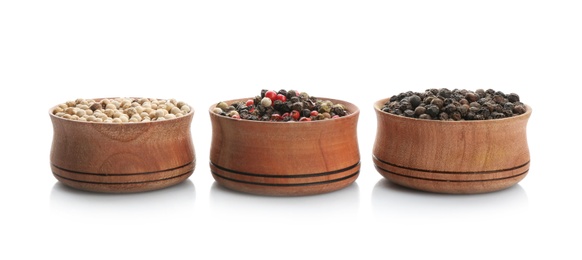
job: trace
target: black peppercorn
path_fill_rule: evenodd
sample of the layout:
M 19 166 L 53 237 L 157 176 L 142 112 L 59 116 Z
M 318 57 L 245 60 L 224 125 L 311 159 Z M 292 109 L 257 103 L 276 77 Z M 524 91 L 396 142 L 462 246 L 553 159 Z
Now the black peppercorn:
M 423 106 L 417 106 L 414 111 L 415 115 L 418 117 L 423 114 L 425 114 L 426 110 L 427 109 Z
M 412 108 L 411 104 L 406 101 L 405 102 L 404 100 L 400 102 L 400 104 L 398 108 L 402 111 L 409 110 L 407 109 L 412 109 Z
M 509 102 L 515 103 L 516 102 L 520 101 L 519 97 L 520 96 L 514 93 L 510 93 L 507 98 Z
M 414 108 L 418 107 L 421 103 L 422 101 L 420 96 L 416 95 L 411 95 L 409 99 L 410 105 L 411 105 L 413 109 Z
M 471 92 L 467 93 L 465 97 L 467 101 L 472 102 L 476 102 L 479 98 L 479 97 L 476 93 L 472 93 Z
M 506 116 L 502 113 L 495 112 L 491 113 L 491 117 L 494 119 L 500 119 L 505 117 Z
M 449 114 L 451 114 L 456 111 L 457 111 L 457 107 L 453 104 L 451 104 L 447 105 L 444 109 L 444 113 L 445 112 Z
M 304 117 L 310 117 L 311 112 L 312 111 L 308 109 L 305 109 L 301 110 L 301 116 Z
M 298 96 L 294 96 L 288 99 L 291 103 L 295 103 L 300 102 L 300 98 Z
M 488 108 L 484 107 L 482 107 L 477 113 L 477 115 L 481 115 L 485 119 L 489 118 L 491 114 L 491 112 Z
M 505 104 L 506 100 L 502 95 L 499 95 L 497 94 L 493 96 L 493 101 L 498 104 L 502 105 Z
M 101 103 L 96 102 L 94 103 L 90 106 L 90 108 L 94 113 L 94 111 L 99 109 L 103 109 Z
M 294 104 L 293 102 L 291 109 L 293 110 L 302 111 L 303 109 L 303 103 L 301 102 L 295 102 Z
M 444 103 L 444 101 L 442 99 L 438 98 L 434 98 L 431 102 L 430 104 L 433 105 L 437 106 L 439 109 L 443 107 Z
M 426 114 L 427 114 L 432 117 L 437 117 L 440 111 L 439 107 L 435 105 L 430 105 L 426 107 Z
M 443 99 L 450 98 L 452 94 L 452 93 L 449 89 L 445 88 L 441 88 L 438 92 L 438 96 L 442 97 Z
M 475 116 L 476 116 L 475 112 L 470 111 L 470 113 L 469 111 L 465 117 L 464 116 L 465 120 L 475 120 Z
M 381 111 L 394 114 L 425 119 L 442 120 L 477 120 L 498 119 L 525 113 L 525 105 L 519 101 L 519 96 L 514 93 L 507 95 L 500 91 L 496 91 L 492 89 L 471 91 L 463 89 L 455 89 L 451 90 L 444 88 L 439 89 L 427 89 L 421 93 L 409 91 L 394 95 L 385 104 Z
M 404 111 L 404 116 L 409 117 L 414 117 L 415 112 L 409 109 Z
M 417 118 L 422 119 L 430 119 L 428 120 L 432 119 L 430 115 L 426 114 L 422 114 Z
M 439 119 L 442 120 L 447 120 L 449 119 L 449 115 L 447 113 L 443 112 L 439 114 Z
M 526 110 L 524 106 L 522 105 L 518 105 L 514 107 L 513 112 L 513 113 L 517 114 L 521 114 L 525 113 Z
M 457 110 L 463 118 L 466 116 L 469 111 L 469 106 L 465 104 L 463 105 L 462 105 L 458 107 L 457 106 Z
M 462 116 L 460 112 L 456 111 L 451 114 L 451 118 L 455 121 L 458 121 L 462 119 Z

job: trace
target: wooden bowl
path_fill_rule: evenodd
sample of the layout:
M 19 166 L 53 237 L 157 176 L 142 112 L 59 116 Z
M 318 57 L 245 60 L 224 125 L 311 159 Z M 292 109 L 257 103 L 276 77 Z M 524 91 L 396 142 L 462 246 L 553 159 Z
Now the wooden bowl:
M 319 98 L 344 105 L 349 114 L 343 117 L 334 119 L 304 122 L 273 122 L 241 120 L 219 115 L 212 112 L 215 105 L 210 106 L 209 112 L 212 125 L 212 136 L 210 156 L 210 166 L 214 179 L 220 184 L 232 190 L 255 194 L 277 196 L 296 196 L 318 194 L 339 190 L 353 183 L 359 175 L 360 165 L 360 157 L 356 132 L 359 110 L 355 105 L 344 101 L 325 98 Z M 225 101 L 229 104 L 250 99 L 246 98 L 237 100 Z
M 58 180 L 68 186 L 82 190 L 110 193 L 126 193 L 156 190 L 177 184 L 185 180 L 193 173 L 195 166 L 195 153 L 191 137 L 190 127 L 194 112 L 192 111 L 182 117 L 161 121 L 130 123 L 107 123 L 83 122 L 61 118 L 52 114 L 53 108 L 49 112 L 54 131 L 50 156 L 51 168 L 54 175 Z
M 526 135 L 526 126 L 532 110 L 528 105 L 524 114 L 508 118 L 476 121 L 443 121 L 416 119 L 391 114 L 381 111 L 382 107 L 390 99 L 381 99 L 374 104 L 377 117 L 377 132 L 373 150 L 373 160 L 377 171 L 389 180 L 397 184 L 414 189 L 432 192 L 465 194 L 490 192 L 505 189 L 517 183 L 525 177 L 528 172 L 530 164 L 530 155 Z

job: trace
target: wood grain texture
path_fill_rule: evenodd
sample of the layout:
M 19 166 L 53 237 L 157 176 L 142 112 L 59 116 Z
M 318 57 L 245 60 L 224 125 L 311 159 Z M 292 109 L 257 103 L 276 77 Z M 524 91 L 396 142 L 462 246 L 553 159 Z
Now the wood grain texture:
M 120 193 L 139 192 L 160 189 L 182 182 L 193 173 L 195 166 L 195 153 L 191 135 L 190 127 L 194 112 L 193 111 L 183 117 L 157 122 L 127 123 L 120 124 L 85 122 L 69 120 L 52 115 L 52 108 L 49 113 L 53 126 L 53 139 L 50 156 L 51 168 L 54 175 L 60 182 L 77 189 L 99 192 L 114 193 Z
M 509 118 L 477 121 L 440 121 L 409 118 L 386 113 L 380 110 L 388 99 L 382 99 L 373 104 L 377 117 L 377 131 L 373 151 L 373 161 L 378 172 L 391 181 L 400 185 L 415 189 L 440 193 L 454 193 L 465 194 L 491 192 L 507 188 L 521 181 L 529 172 L 530 156 L 527 140 L 526 128 L 532 109 L 528 106 L 525 114 Z
M 213 113 L 214 104 L 209 109 L 212 126 L 212 136 L 210 156 L 210 166 L 214 179 L 220 184 L 231 189 L 248 193 L 276 196 L 296 196 L 318 194 L 334 191 L 348 186 L 358 178 L 360 167 L 360 157 L 356 131 L 359 111 L 356 106 L 347 102 L 333 99 L 320 98 L 345 105 L 349 115 L 336 119 L 306 122 L 264 122 L 234 119 Z M 243 99 L 226 101 L 228 103 L 247 100 Z

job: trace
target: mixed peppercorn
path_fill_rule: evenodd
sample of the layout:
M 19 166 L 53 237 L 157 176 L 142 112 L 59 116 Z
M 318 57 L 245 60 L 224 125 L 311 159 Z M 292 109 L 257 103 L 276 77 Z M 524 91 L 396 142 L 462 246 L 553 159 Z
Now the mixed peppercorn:
M 526 105 L 520 101 L 519 95 L 514 93 L 508 94 L 490 89 L 484 90 L 479 88 L 475 91 L 442 88 L 440 89 L 428 89 L 423 92 L 404 92 L 393 96 L 386 102 L 381 110 L 385 112 L 402 116 L 421 119 L 459 121 L 462 120 L 484 120 L 504 118 L 522 114 L 526 112 Z
M 332 119 L 344 116 L 349 113 L 342 104 L 335 104 L 331 101 L 318 99 L 303 92 L 299 92 L 295 90 L 286 90 L 282 89 L 278 91 L 263 89 L 259 95 L 245 101 L 240 101 L 229 104 L 225 102 L 219 102 L 213 110 L 214 113 L 233 118 L 240 119 L 262 121 L 280 121 L 284 122 L 305 121 L 310 121 Z

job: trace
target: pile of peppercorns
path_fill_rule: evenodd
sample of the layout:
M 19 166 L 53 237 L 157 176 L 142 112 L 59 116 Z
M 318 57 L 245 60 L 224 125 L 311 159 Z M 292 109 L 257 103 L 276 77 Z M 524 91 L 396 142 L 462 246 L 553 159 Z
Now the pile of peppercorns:
M 442 88 L 440 89 L 428 89 L 423 93 L 409 91 L 392 96 L 389 101 L 385 103 L 382 111 L 389 113 L 413 118 L 450 121 L 471 120 L 479 120 L 500 119 L 522 114 L 526 112 L 526 106 L 520 100 L 519 96 L 514 93 L 508 94 L 490 89 L 485 90 L 481 89 L 474 91 Z
M 183 116 L 191 112 L 191 108 L 185 103 L 181 101 L 150 98 L 107 98 L 96 101 L 92 99 L 82 99 L 80 98 L 73 101 L 69 101 L 60 104 L 51 111 L 55 116 L 67 119 L 81 121 L 101 123 L 130 123 L 158 121 L 173 119 Z
M 251 99 L 244 101 L 235 102 L 231 104 L 224 102 L 219 102 L 213 110 L 214 113 L 233 118 L 240 119 L 262 121 L 279 121 L 283 122 L 306 121 L 310 121 L 332 119 L 344 116 L 349 113 L 342 104 L 335 104 L 328 100 L 321 100 L 309 95 L 304 92 L 299 92 L 295 90 L 286 90 L 282 89 L 278 91 L 263 89 L 260 94 Z

